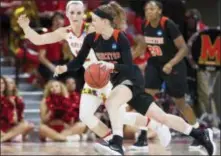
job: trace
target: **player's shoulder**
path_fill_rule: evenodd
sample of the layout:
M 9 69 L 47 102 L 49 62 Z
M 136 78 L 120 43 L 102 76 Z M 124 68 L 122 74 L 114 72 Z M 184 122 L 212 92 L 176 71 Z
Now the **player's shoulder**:
M 56 32 L 60 35 L 64 37 L 70 32 L 71 28 L 71 26 L 67 26 L 65 27 L 61 27 L 56 30 Z
M 95 41 L 99 35 L 100 34 L 98 34 L 95 32 L 90 32 L 92 33 L 88 33 L 85 38 L 85 42 L 86 41 L 89 43 L 91 43 Z
M 171 26 L 177 26 L 177 24 L 171 19 L 167 17 L 166 17 L 165 21 L 165 25 L 169 26 L 173 25 Z
M 59 32 L 64 32 L 62 33 L 66 32 L 65 33 L 71 30 L 71 26 L 69 25 L 70 26 L 61 27 L 56 30 Z

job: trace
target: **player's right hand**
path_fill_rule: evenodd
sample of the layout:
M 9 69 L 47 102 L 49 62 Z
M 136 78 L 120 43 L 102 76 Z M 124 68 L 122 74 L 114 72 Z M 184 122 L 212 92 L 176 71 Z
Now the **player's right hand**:
M 30 22 L 30 21 L 26 14 L 23 14 L 19 16 L 17 21 L 20 27 L 23 28 L 28 27 Z
M 67 66 L 66 65 L 62 65 L 62 66 L 59 65 L 55 67 L 54 76 L 55 77 L 56 77 L 60 74 L 62 74 L 66 72 L 67 70 Z

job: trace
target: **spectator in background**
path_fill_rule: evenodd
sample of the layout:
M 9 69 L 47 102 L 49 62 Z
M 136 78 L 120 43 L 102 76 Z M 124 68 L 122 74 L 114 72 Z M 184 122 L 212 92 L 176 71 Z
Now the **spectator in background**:
M 65 13 L 65 7 L 68 0 L 35 0 L 36 5 L 38 10 L 41 23 L 41 26 L 44 27 L 49 28 L 51 24 L 51 19 L 55 12 L 58 12 Z
M 137 35 L 134 39 L 135 44 L 134 45 L 132 48 L 133 63 L 137 65 L 140 69 L 141 70 L 143 75 L 144 75 L 144 73 L 147 63 L 148 58 L 149 60 L 150 54 L 148 51 L 145 41 L 141 35 Z
M 44 91 L 44 97 L 40 105 L 40 110 L 41 122 L 39 131 L 41 139 L 43 140 L 50 139 L 56 141 L 75 141 L 80 140 L 80 135 L 77 135 L 83 133 L 84 129 L 78 131 L 74 125 L 74 124 L 77 119 L 75 119 L 75 114 L 73 113 L 74 105 L 75 104 L 69 97 L 67 89 L 61 82 L 54 80 L 50 80 L 47 84 Z
M 40 47 L 39 54 L 39 60 L 41 64 L 40 64 L 38 69 L 40 74 L 45 80 L 46 82 L 52 78 L 53 76 L 54 70 L 56 65 L 58 65 L 63 59 L 62 49 L 63 43 L 61 42 L 55 42 L 57 43 L 49 44 L 45 45 Z M 64 15 L 61 13 L 57 12 L 53 15 L 52 20 L 52 25 L 49 31 L 52 32 L 58 29 L 59 28 L 64 26 Z
M 82 123 L 79 119 L 79 115 L 80 99 L 80 92 L 79 92 L 75 89 L 77 89 L 77 83 L 75 79 L 71 77 L 68 77 L 65 82 L 65 84 L 69 93 L 70 100 L 71 100 L 73 104 L 73 108 L 72 112 L 74 113 L 74 125 L 76 130 L 77 128 L 78 134 L 82 134 L 86 129 L 86 125 Z
M 1 102 L 0 107 L 1 105 L 0 116 L 0 124 L 1 138 L 1 142 L 9 141 L 13 139 L 22 135 L 24 136 L 28 134 L 33 128 L 33 125 L 29 124 L 28 122 L 24 121 L 23 115 L 24 111 L 24 104 L 22 99 L 16 94 L 17 92 L 16 86 L 15 86 L 14 82 L 9 79 L 8 78 L 8 83 L 5 77 L 0 76 L 1 92 L 0 99 L 1 97 Z
M 8 44 L 9 38 L 9 34 L 11 30 L 10 17 L 12 13 L 13 9 L 14 9 L 18 6 L 22 4 L 22 1 L 18 0 L 15 1 L 11 0 L 1 0 L 0 3 L 0 22 L 1 20 L 0 27 L 0 46 L 1 44 L 3 49 L 0 49 L 2 52 L 3 50 L 3 54 L 6 55 L 8 54 L 8 48 L 9 42 Z
M 187 10 L 187 11 L 185 15 L 186 21 L 185 20 L 186 24 L 186 40 L 188 40 L 195 32 L 203 30 L 207 28 L 207 27 L 202 20 L 202 17 L 200 12 L 198 11 L 200 10 L 194 9 L 191 9 Z

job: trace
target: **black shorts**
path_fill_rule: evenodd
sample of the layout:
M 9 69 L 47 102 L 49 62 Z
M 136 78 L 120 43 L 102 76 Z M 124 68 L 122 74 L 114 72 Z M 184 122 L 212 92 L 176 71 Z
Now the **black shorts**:
M 187 76 L 186 65 L 184 61 L 181 62 L 175 66 L 174 66 L 172 71 L 170 75 L 165 74 L 162 70 L 163 66 L 157 65 L 150 63 L 147 66 L 145 72 L 145 88 L 148 89 L 161 89 L 162 82 L 165 81 L 166 85 L 166 90 L 169 95 L 176 98 L 180 98 L 183 97 L 187 90 Z
M 136 87 L 134 86 L 126 85 L 132 92 L 133 93 L 133 97 L 128 103 L 129 105 L 139 113 L 143 115 L 145 115 L 147 111 L 149 108 L 149 107 L 154 100 L 154 98 L 149 94 L 145 93 L 143 88 Z

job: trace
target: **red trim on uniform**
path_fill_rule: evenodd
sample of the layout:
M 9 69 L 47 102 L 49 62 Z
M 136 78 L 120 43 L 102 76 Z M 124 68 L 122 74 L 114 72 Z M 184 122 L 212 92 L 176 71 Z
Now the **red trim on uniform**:
M 160 25 L 162 29 L 165 29 L 165 24 L 168 19 L 168 17 L 164 16 L 162 16 L 160 20 Z M 146 20 L 145 23 L 145 27 L 149 25 L 150 21 Z
M 147 117 L 147 120 L 146 127 L 149 125 L 150 121 L 151 121 L 149 117 Z
M 163 28 L 161 29 L 165 29 L 165 24 L 168 19 L 167 17 L 163 16 L 162 17 L 160 21 L 160 26 Z
M 113 36 L 116 42 L 117 42 L 119 36 L 120 30 L 114 29 Z
M 150 22 L 147 20 L 146 19 L 145 26 L 145 27 L 149 25 Z
M 78 37 L 73 30 L 71 29 L 73 28 L 71 28 L 66 31 L 73 33 L 73 35 L 77 37 L 77 38 L 81 37 L 81 34 L 82 35 L 85 28 L 85 22 L 83 22 L 81 28 L 80 34 Z
M 103 139 L 112 134 L 112 133 L 111 129 L 107 134 L 102 137 L 102 139 Z
M 95 33 L 97 34 L 95 34 L 94 42 L 99 38 L 100 34 Z

